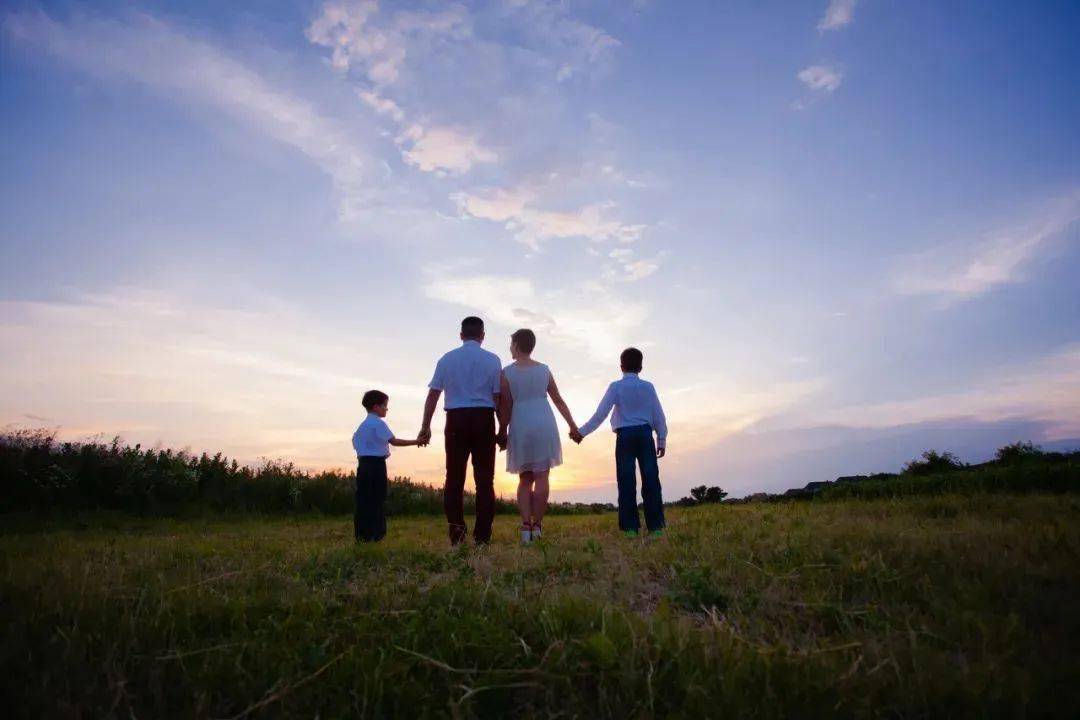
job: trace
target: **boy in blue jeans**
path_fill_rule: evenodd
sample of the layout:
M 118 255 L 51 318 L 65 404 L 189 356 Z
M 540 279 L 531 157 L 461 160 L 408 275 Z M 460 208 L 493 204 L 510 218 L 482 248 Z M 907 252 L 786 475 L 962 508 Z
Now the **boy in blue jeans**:
M 637 348 L 628 348 L 621 353 L 620 360 L 623 378 L 610 384 L 595 414 L 574 433 L 569 436 L 578 443 L 597 428 L 611 412 L 611 427 L 617 435 L 615 454 L 618 491 L 619 527 L 629 537 L 636 537 L 641 527 L 637 510 L 635 462 L 640 469 L 642 480 L 642 494 L 646 526 L 653 536 L 660 536 L 665 525 L 657 459 L 665 456 L 667 431 L 666 419 L 654 386 L 638 377 L 642 368 L 643 354 Z M 653 432 L 657 435 L 654 446 Z
M 357 542 L 379 542 L 386 534 L 385 504 L 388 482 L 386 459 L 390 454 L 389 447 L 422 446 L 427 444 L 420 439 L 406 440 L 396 438 L 384 420 L 388 410 L 389 396 L 378 390 L 370 390 L 363 395 L 362 404 L 368 414 L 353 434 L 352 443 L 358 462 L 356 477 L 354 516 L 354 534 Z

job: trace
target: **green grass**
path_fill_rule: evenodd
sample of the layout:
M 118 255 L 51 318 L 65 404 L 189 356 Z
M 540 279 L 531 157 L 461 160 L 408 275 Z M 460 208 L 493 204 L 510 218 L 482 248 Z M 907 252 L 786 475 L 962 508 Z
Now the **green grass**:
M 629 540 L 618 533 L 613 515 L 549 518 L 543 543 L 523 548 L 515 544 L 516 523 L 499 517 L 492 547 L 449 550 L 440 518 L 394 518 L 385 544 L 354 547 L 349 518 L 149 520 L 94 515 L 37 528 L 24 517 L 6 517 L 0 537 L 0 619 L 5 627 L 0 684 L 9 710 L 22 717 L 520 717 L 609 718 L 670 717 L 1077 717 L 1080 713 L 1080 497 L 994 494 L 878 500 L 718 506 L 671 510 L 665 537 Z

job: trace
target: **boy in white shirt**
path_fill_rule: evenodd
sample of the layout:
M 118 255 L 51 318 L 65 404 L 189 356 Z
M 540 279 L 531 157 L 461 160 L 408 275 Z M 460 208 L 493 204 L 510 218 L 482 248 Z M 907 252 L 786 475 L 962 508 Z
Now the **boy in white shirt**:
M 570 437 L 578 443 L 597 428 L 611 412 L 611 428 L 617 435 L 615 454 L 620 529 L 629 537 L 637 537 L 640 527 L 636 498 L 636 482 L 635 463 L 640 467 L 642 479 L 641 491 L 647 528 L 653 536 L 660 536 L 665 525 L 657 459 L 666 455 L 667 424 L 665 416 L 654 386 L 638 377 L 643 365 L 643 354 L 637 348 L 626 348 L 619 357 L 623 378 L 610 384 L 594 416 L 581 425 L 577 433 L 571 432 Z M 653 432 L 657 435 L 654 445 Z
M 388 411 L 389 395 L 377 390 L 370 390 L 363 395 L 362 403 L 368 414 L 353 434 L 352 443 L 358 459 L 355 490 L 354 529 L 355 537 L 358 542 L 378 542 L 386 535 L 385 507 L 388 481 L 386 459 L 390 455 L 389 446 L 421 446 L 425 444 L 418 440 L 401 440 L 396 438 L 383 419 Z

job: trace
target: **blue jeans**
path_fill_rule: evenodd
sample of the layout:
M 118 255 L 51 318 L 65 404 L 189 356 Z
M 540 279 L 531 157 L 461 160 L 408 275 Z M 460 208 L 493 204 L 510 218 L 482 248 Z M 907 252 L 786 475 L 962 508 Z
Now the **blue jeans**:
M 640 522 L 637 508 L 635 463 L 640 467 L 642 482 L 641 492 L 643 501 L 646 525 L 650 531 L 661 529 L 665 526 L 661 488 L 652 428 L 647 425 L 618 428 L 615 453 L 618 491 L 619 525 L 621 530 L 639 530 Z

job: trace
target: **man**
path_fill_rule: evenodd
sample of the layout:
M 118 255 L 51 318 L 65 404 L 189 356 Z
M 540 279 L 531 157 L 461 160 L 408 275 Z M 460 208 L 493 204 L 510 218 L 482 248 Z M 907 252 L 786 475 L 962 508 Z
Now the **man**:
M 448 524 L 449 539 L 454 546 L 461 543 L 468 534 L 463 511 L 463 496 L 468 458 L 472 457 L 476 497 L 476 517 L 473 535 L 474 543 L 485 544 L 490 542 L 494 511 L 494 473 L 496 446 L 495 410 L 498 405 L 500 389 L 501 362 L 497 355 L 480 348 L 485 336 L 483 319 L 471 316 L 462 320 L 460 336 L 462 346 L 447 353 L 438 361 L 429 387 L 419 439 L 427 443 L 431 437 L 430 425 L 441 393 L 446 392 L 444 404 L 446 415 L 445 437 L 446 473 L 444 492 L 444 508 Z M 499 437 L 505 437 L 500 428 Z

